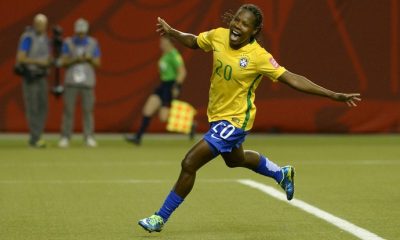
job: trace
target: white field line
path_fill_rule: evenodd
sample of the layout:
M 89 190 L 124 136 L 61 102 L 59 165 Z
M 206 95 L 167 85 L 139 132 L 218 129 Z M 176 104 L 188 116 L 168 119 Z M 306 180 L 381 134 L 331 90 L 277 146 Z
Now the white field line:
M 277 190 L 272 187 L 266 185 L 252 180 L 242 179 L 237 181 L 242 184 L 258 190 L 277 199 L 285 202 L 304 211 L 333 225 L 363 240 L 383 240 L 385 239 L 369 231 L 347 221 L 311 205 L 303 201 L 296 199 L 290 200 L 292 201 L 287 201 L 285 194 Z
M 246 179 L 200 179 L 196 182 L 209 183 L 229 183 L 236 182 L 260 190 L 260 191 L 277 199 L 285 202 L 329 223 L 363 240 L 385 240 L 377 235 L 340 218 L 300 200 L 296 199 L 289 201 L 286 200 L 285 194 L 269 186 L 252 180 Z M 118 179 L 116 180 L 0 180 L 0 184 L 153 184 L 170 183 L 174 180 L 150 179 L 145 180 L 143 179 Z

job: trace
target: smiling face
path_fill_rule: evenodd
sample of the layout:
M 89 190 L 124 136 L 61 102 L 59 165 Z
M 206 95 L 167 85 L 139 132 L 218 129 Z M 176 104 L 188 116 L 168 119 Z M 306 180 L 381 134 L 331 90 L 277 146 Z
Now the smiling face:
M 231 48 L 235 49 L 239 49 L 249 43 L 251 40 L 257 33 L 260 29 L 255 28 L 255 24 L 256 18 L 252 12 L 248 10 L 244 9 L 239 9 L 230 23 L 229 27 L 230 31 L 229 39 Z

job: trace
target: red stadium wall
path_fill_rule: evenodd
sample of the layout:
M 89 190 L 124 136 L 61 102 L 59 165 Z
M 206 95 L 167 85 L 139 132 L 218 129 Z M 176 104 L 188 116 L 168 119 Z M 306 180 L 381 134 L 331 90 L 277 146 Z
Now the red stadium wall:
M 273 54 L 280 64 L 292 71 L 306 76 L 316 82 L 333 90 L 362 93 L 363 101 L 358 108 L 351 109 L 340 103 L 296 92 L 281 84 L 274 84 L 266 78 L 259 88 L 256 102 L 258 110 L 254 131 L 295 132 L 350 132 L 354 133 L 377 132 L 400 132 L 400 55 L 399 24 L 400 4 L 398 0 L 375 0 L 353 1 L 325 0 L 253 0 L 264 10 L 265 22 L 261 43 Z M 155 31 L 156 17 L 161 16 L 178 29 L 196 34 L 222 25 L 221 16 L 226 10 L 235 9 L 245 1 L 219 0 L 201 0 L 181 1 L 163 0 L 155 1 L 139 0 L 135 1 L 123 0 L 33 0 L 0 1 L 0 48 L 0 132 L 18 132 L 27 130 L 23 109 L 21 80 L 12 73 L 18 39 L 25 26 L 31 23 L 34 14 L 41 12 L 48 16 L 51 25 L 58 24 L 64 28 L 66 35 L 71 35 L 73 23 L 78 17 L 87 18 L 91 23 L 91 33 L 99 40 L 102 51 L 102 67 L 98 72 L 97 101 L 95 114 L 97 132 L 122 132 L 134 130 L 139 124 L 142 104 L 158 83 L 157 62 L 160 52 L 158 46 L 158 36 Z M 179 46 L 186 62 L 188 74 L 181 98 L 190 102 L 198 109 L 198 119 L 201 130 L 207 129 L 206 109 L 212 56 L 203 52 L 184 49 Z M 61 124 L 62 100 L 49 95 L 50 109 L 46 128 L 48 132 L 58 132 Z M 155 119 L 151 127 L 151 131 L 164 131 L 164 125 Z M 81 130 L 80 112 L 77 108 L 76 129 Z

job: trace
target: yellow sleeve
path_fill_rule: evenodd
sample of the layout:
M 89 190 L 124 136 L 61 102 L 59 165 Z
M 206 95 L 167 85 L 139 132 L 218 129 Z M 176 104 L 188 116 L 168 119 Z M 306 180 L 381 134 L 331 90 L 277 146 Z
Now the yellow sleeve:
M 209 31 L 200 33 L 197 38 L 197 43 L 201 49 L 202 49 L 207 52 L 212 50 L 213 49 L 212 45 L 212 41 L 214 37 L 215 33 L 215 29 Z
M 274 59 L 272 55 L 263 49 L 259 55 L 258 60 L 258 71 L 265 76 L 269 77 L 272 81 L 276 82 L 281 75 L 286 71 L 286 69 L 278 64 L 278 62 Z

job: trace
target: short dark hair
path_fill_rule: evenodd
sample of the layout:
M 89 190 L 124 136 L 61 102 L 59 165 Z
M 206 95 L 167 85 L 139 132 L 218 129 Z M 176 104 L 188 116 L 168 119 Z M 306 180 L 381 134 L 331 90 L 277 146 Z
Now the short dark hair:
M 252 12 L 255 17 L 254 28 L 258 30 L 257 31 L 255 35 L 249 40 L 253 41 L 258 36 L 263 27 L 263 20 L 264 18 L 262 10 L 257 6 L 253 4 L 244 4 L 239 8 L 237 12 L 239 12 L 241 10 L 246 10 Z M 228 24 L 232 21 L 235 15 L 232 10 L 229 10 L 223 14 L 222 18 L 225 23 Z

